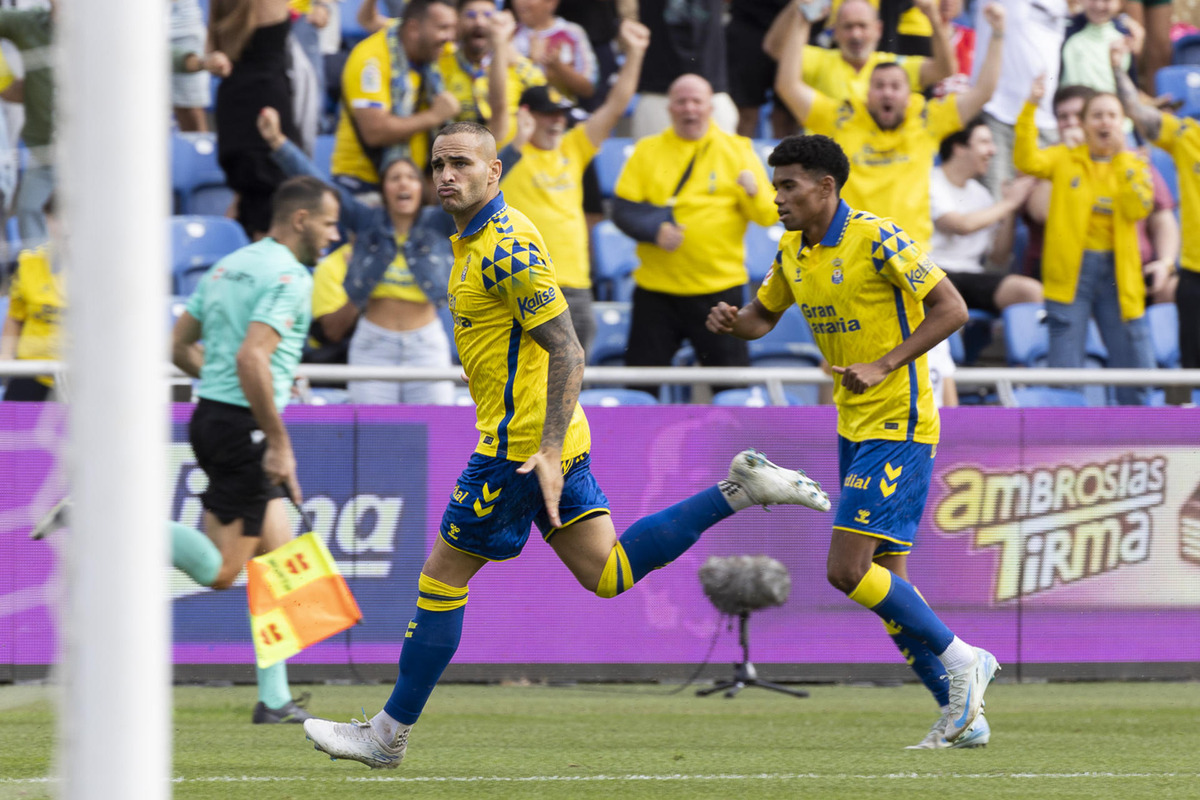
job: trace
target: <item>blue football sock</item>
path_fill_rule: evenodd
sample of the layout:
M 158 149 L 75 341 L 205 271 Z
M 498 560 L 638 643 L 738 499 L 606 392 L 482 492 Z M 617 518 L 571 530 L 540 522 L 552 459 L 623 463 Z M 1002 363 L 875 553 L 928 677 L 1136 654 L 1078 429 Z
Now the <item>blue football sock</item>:
M 943 653 L 954 639 L 954 635 L 924 600 L 910 583 L 878 564 L 872 563 L 870 568 L 859 584 L 848 596 L 853 600 L 875 612 L 887 623 L 900 628 L 907 634 L 936 653 Z
M 468 595 L 468 587 L 452 587 L 421 574 L 416 614 L 408 626 L 399 661 L 399 675 L 391 695 L 384 707 L 386 713 L 400 723 L 410 725 L 416 722 L 441 675 L 455 654 L 460 640 Z
M 946 671 L 941 661 L 931 649 L 897 627 L 885 622 L 889 634 L 910 667 L 930 692 L 940 708 L 949 705 L 949 684 Z
M 173 566 L 186 574 L 201 586 L 211 586 L 218 576 L 222 563 L 222 558 L 220 552 L 209 538 L 201 532 L 170 520 L 167 527 L 171 537 L 171 552 Z
M 666 566 L 689 549 L 706 529 L 735 513 L 717 485 L 656 513 L 647 516 L 633 523 L 618 540 L 626 556 L 631 573 L 626 589 L 651 571 Z

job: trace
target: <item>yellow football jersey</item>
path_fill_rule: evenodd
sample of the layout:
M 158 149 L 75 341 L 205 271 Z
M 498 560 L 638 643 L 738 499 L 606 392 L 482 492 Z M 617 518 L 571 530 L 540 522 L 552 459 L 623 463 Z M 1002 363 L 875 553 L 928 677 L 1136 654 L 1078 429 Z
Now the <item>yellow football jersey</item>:
M 488 79 L 486 66 L 477 69 L 461 57 L 456 43 L 451 42 L 446 44 L 433 65 L 440 75 L 445 89 L 455 95 L 461 107 L 455 121 L 474 121 L 485 125 L 491 119 L 492 111 L 488 101 Z M 527 58 L 517 57 L 509 66 L 506 83 L 507 111 L 509 118 L 507 137 L 496 144 L 501 148 L 514 137 L 517 129 L 516 114 L 520 97 L 524 90 L 532 86 L 543 85 L 547 82 L 543 71 Z
M 392 74 L 391 59 L 388 48 L 388 28 L 383 28 L 355 45 L 348 57 L 342 72 L 342 86 L 343 100 L 335 133 L 334 147 L 331 158 L 331 174 L 336 175 L 347 175 L 371 184 L 378 183 L 379 177 L 376 168 L 363 149 L 350 116 L 351 110 L 369 108 L 392 109 Z M 409 138 L 410 155 L 418 168 L 423 170 L 428 160 L 429 134 L 423 131 Z M 423 91 L 421 73 L 410 69 L 407 76 L 407 91 L 415 94 Z M 424 109 L 427 105 L 422 97 L 417 104 L 417 109 Z
M 524 462 L 540 448 L 546 412 L 548 355 L 526 332 L 562 314 L 568 308 L 556 283 L 553 265 L 539 231 L 523 213 L 507 205 L 500 193 L 478 212 L 464 232 L 450 237 L 456 259 L 448 290 L 456 346 L 477 409 L 478 453 Z M 565 461 L 589 451 L 590 433 L 583 410 L 577 403 L 563 445 L 562 456 Z
M 857 70 L 844 59 L 839 50 L 806 45 L 803 57 L 802 78 L 805 84 L 836 101 L 840 102 L 851 98 L 865 103 L 871 74 L 879 63 L 899 63 L 909 77 L 910 85 L 914 91 L 921 92 L 920 69 L 926 58 L 918 56 L 905 56 L 876 51 L 871 54 L 862 68 Z
M 1179 183 L 1181 227 L 1185 231 L 1200 231 L 1200 174 L 1198 165 L 1200 161 L 1200 124 L 1192 118 L 1181 119 L 1169 113 L 1161 113 L 1161 131 L 1155 144 L 1172 155 L 1176 165 Z M 1200 273 L 1200 236 L 1189 235 L 1183 237 L 1181 267 Z
M 879 128 L 863 103 L 852 99 L 840 104 L 817 92 L 805 124 L 811 133 L 823 134 L 835 139 L 845 152 L 851 164 L 850 175 L 841 195 L 852 207 L 869 208 L 876 214 L 894 219 L 917 242 L 928 243 L 933 231 L 930 203 L 930 174 L 941 139 L 962 128 L 955 94 L 928 102 L 918 95 L 912 95 L 903 123 L 895 129 L 886 131 Z
M 588 137 L 584 125 L 578 125 L 565 134 L 559 147 L 553 150 L 542 150 L 530 144 L 523 148 L 521 160 L 502 178 L 502 186 L 509 201 L 526 213 L 542 232 L 555 268 L 556 277 L 561 286 L 584 289 L 591 287 L 588 231 L 583 208 L 582 176 L 597 150 Z
M 843 200 L 824 238 L 813 246 L 804 242 L 801 232 L 788 232 L 781 238 L 779 255 L 756 297 L 768 310 L 779 312 L 796 303 L 811 326 L 816 344 L 830 365 L 841 366 L 875 361 L 899 345 L 925 318 L 922 300 L 945 275 L 895 222 L 851 209 Z M 861 394 L 849 393 L 835 374 L 834 399 L 838 409 L 838 434 L 852 441 L 877 439 L 937 444 L 940 427 L 925 354 L 908 365 L 892 372 L 883 382 Z
M 63 325 L 66 306 L 64 273 L 53 271 L 49 254 L 45 246 L 32 250 L 21 251 L 18 256 L 18 264 L 10 287 L 8 315 L 23 324 L 17 343 L 16 358 L 34 360 L 56 360 L 63 357 Z M 51 387 L 54 379 L 42 376 L 37 380 Z

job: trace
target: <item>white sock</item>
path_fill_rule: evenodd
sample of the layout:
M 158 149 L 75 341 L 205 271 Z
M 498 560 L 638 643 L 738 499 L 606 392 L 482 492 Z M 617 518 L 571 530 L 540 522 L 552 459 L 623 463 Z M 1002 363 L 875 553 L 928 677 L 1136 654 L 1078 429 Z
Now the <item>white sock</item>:
M 937 655 L 948 673 L 960 673 L 973 662 L 976 656 L 974 648 L 956 636 L 951 643 L 943 653 Z
M 736 512 L 755 505 L 754 501 L 748 495 L 741 485 L 727 480 L 723 480 L 719 482 L 718 487 L 722 493 L 724 498 L 729 504 L 732 510 Z
M 394 741 L 401 728 L 406 727 L 386 713 L 387 712 L 382 710 L 370 720 L 374 732 L 379 739 L 390 746 Z

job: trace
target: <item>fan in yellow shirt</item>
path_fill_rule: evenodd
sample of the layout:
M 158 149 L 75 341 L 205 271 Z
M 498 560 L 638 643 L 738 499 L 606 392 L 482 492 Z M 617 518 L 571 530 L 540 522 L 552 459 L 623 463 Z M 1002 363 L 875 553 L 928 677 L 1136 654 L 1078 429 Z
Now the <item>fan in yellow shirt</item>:
M 511 42 L 516 23 L 510 12 L 497 10 L 492 0 L 467 0 L 459 3 L 458 40 L 445 45 L 436 60 L 434 67 L 446 89 L 458 99 L 460 108 L 455 121 L 474 121 L 487 126 L 501 147 L 506 144 L 516 135 L 516 113 L 521 94 L 531 86 L 546 84 L 545 74 L 533 62 L 517 53 Z
M 948 22 L 942 18 L 936 0 L 920 0 L 904 14 L 903 20 L 912 27 L 911 35 L 929 38 L 931 57 L 898 54 L 877 50 L 884 29 L 878 13 L 878 3 L 867 0 L 846 0 L 834 3 L 829 16 L 835 48 L 808 45 L 804 47 L 802 81 L 816 90 L 838 102 L 850 99 L 865 101 L 871 74 L 879 63 L 896 63 L 903 68 L 913 91 L 920 92 L 953 74 L 958 67 L 951 43 Z M 763 50 L 780 60 L 787 39 L 794 31 L 791 19 L 795 4 L 789 4 L 777 17 L 763 40 Z M 901 33 L 910 33 L 902 23 Z
M 499 154 L 506 166 L 501 185 L 509 202 L 522 210 L 542 233 L 556 268 L 557 281 L 570 309 L 572 322 L 586 356 L 590 351 L 596 328 L 592 308 L 588 230 L 584 213 L 582 178 L 584 171 L 623 114 L 636 89 L 650 33 L 646 27 L 629 19 L 621 23 L 619 37 L 626 59 L 604 103 L 586 121 L 567 132 L 568 112 L 574 106 L 550 86 L 529 87 L 521 96 L 521 111 L 528 113 L 529 131 L 522 131 L 519 121 L 517 138 Z
M 18 263 L 10 289 L 8 311 L 0 338 L 0 360 L 59 360 L 63 354 L 63 324 L 66 307 L 65 276 L 57 267 L 54 256 L 48 245 L 32 250 L 23 250 L 18 256 Z M 14 377 L 9 380 L 4 396 L 8 401 L 43 401 L 49 398 L 50 391 L 54 386 L 54 379 L 48 375 L 34 378 Z
M 846 152 L 852 166 L 850 178 L 841 194 L 852 207 L 869 208 L 873 213 L 894 219 L 916 242 L 926 243 L 932 234 L 930 203 L 930 175 L 940 141 L 980 112 L 995 88 L 1000 71 L 1005 13 L 998 3 L 990 3 L 984 12 L 994 31 L 974 87 L 930 102 L 912 93 L 907 73 L 897 63 L 878 63 L 871 72 L 866 102 L 850 99 L 840 103 L 794 76 L 800 75 L 810 24 L 796 8 L 783 12 L 792 18 L 792 29 L 784 49 L 776 81 L 776 92 L 800 122 L 813 132 L 831 136 Z

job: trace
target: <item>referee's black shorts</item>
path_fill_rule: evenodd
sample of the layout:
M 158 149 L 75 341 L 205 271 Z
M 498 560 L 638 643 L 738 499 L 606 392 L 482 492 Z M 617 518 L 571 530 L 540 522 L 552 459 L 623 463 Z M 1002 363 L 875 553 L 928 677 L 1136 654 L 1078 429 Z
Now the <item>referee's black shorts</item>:
M 201 398 L 189 424 L 189 439 L 199 465 L 208 476 L 209 484 L 201 499 L 204 508 L 214 514 L 223 525 L 238 519 L 243 520 L 243 536 L 259 537 L 267 504 L 270 500 L 285 496 L 284 487 L 272 485 L 263 470 L 262 462 L 266 447 L 265 439 L 249 408 Z

